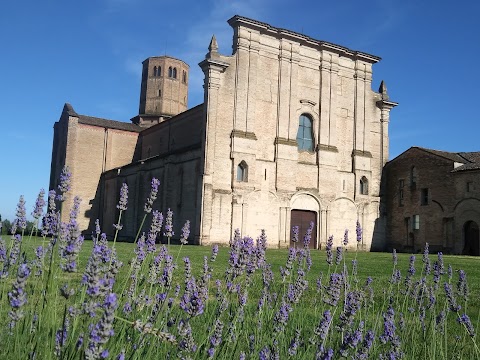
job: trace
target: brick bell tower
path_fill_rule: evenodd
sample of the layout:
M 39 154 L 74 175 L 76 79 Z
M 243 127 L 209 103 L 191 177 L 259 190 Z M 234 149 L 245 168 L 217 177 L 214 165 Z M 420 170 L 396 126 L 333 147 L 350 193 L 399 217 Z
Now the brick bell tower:
M 181 60 L 167 56 L 159 56 L 157 57 L 150 57 L 143 61 L 143 65 L 141 87 L 139 109 L 139 115 L 131 119 L 132 122 L 142 127 L 149 127 L 159 123 L 187 110 L 188 94 L 189 66 Z

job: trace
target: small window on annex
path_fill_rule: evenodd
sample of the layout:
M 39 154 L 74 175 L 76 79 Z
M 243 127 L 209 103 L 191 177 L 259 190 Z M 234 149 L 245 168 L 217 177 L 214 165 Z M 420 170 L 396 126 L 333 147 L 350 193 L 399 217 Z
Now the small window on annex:
M 360 180 L 360 194 L 364 195 L 368 195 L 368 180 L 364 175 Z
M 248 167 L 245 161 L 241 161 L 239 165 L 237 167 L 237 181 L 240 182 L 247 182 L 248 180 Z
M 421 205 L 428 205 L 429 203 L 429 189 L 427 188 L 422 188 L 421 191 Z
M 418 215 L 413 215 L 413 230 L 419 230 L 420 228 L 420 216 Z
M 399 206 L 403 206 L 404 204 L 404 183 L 405 185 L 404 179 L 399 179 L 399 188 L 398 192 Z
M 474 186 L 472 181 L 468 181 L 466 184 L 466 191 L 468 192 L 472 192 L 474 190 Z
M 299 119 L 299 125 L 297 135 L 297 144 L 298 150 L 314 151 L 313 136 L 313 122 L 311 118 L 306 114 L 302 114 Z
M 411 190 L 415 190 L 416 189 L 417 177 L 417 172 L 415 167 L 413 165 L 410 170 L 410 186 Z

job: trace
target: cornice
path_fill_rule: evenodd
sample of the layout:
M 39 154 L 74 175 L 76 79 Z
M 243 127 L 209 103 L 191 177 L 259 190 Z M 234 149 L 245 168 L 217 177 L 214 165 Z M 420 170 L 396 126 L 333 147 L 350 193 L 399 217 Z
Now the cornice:
M 235 128 L 231 133 L 231 138 L 235 138 L 233 137 L 240 138 L 245 138 L 253 140 L 257 140 L 255 133 L 251 132 L 247 132 L 239 130 L 235 130 Z
M 285 38 L 308 46 L 317 48 L 319 50 L 325 50 L 333 52 L 343 56 L 347 56 L 357 60 L 368 62 L 373 64 L 381 60 L 381 58 L 377 56 L 363 52 L 350 49 L 346 47 L 325 41 L 312 38 L 306 35 L 289 30 L 281 28 L 274 27 L 269 24 L 237 15 L 236 15 L 229 19 L 228 24 L 234 28 L 238 26 L 243 26 L 260 31 L 261 32 L 266 33 L 276 38 Z

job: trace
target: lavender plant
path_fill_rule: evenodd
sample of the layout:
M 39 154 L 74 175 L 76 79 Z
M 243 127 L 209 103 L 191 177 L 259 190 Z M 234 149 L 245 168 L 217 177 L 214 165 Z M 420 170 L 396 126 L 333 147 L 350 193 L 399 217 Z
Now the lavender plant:
M 320 359 L 478 358 L 480 354 L 476 341 L 478 322 L 478 285 L 467 281 L 467 271 L 458 268 L 462 260 L 438 254 L 434 262 L 427 245 L 422 258 L 423 267 L 416 269 L 414 256 L 407 257 L 394 251 L 392 264 L 388 267 L 383 255 L 362 254 L 349 244 L 348 231 L 339 235 L 340 243 L 329 237 L 324 251 L 310 250 L 313 224 L 304 235 L 295 227 L 293 247 L 286 250 L 269 250 L 266 232 L 262 231 L 256 240 L 235 230 L 228 249 L 213 245 L 211 250 L 190 246 L 183 247 L 190 237 L 190 223 L 186 222 L 182 229 L 174 229 L 174 213 L 169 209 L 164 221 L 162 213 L 153 209 L 159 186 L 158 180 L 152 180 L 152 188 L 145 206 L 145 214 L 152 218 L 148 232 L 139 234 L 135 244 L 109 243 L 97 222 L 91 240 L 83 241 L 76 219 L 80 206 L 79 199 L 74 199 L 68 223 L 62 223 L 55 202 L 67 196 L 69 175 L 65 172 L 58 197 L 54 191 L 49 193 L 49 208 L 43 219 L 42 239 L 31 238 L 32 244 L 24 243 L 25 255 L 21 255 L 20 245 L 25 239 L 19 234 L 6 243 L 0 240 L 0 263 L 4 264 L 0 281 L 0 337 L 5 345 L 0 348 L 0 358 L 13 359 L 78 359 L 180 358 L 187 359 L 278 359 L 289 358 Z M 125 184 L 119 194 L 117 230 L 121 227 L 122 212 L 127 211 L 128 189 Z M 168 242 L 175 232 L 179 232 L 181 245 L 157 245 L 158 234 L 163 233 Z M 357 244 L 362 243 L 363 232 L 358 221 L 355 228 Z M 456 262 L 455 268 L 444 265 L 446 259 Z M 41 200 L 33 212 L 40 215 Z M 303 244 L 297 241 L 303 236 Z

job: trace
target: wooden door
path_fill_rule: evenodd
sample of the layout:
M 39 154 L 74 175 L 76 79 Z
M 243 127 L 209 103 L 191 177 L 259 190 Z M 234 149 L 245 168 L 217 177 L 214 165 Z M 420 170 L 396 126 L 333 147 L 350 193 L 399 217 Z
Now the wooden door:
M 309 228 L 311 221 L 314 225 L 312 232 L 311 240 L 309 244 L 309 248 L 314 249 L 316 248 L 317 241 L 316 237 L 317 233 L 317 213 L 313 211 L 299 210 L 291 210 L 291 235 L 290 246 L 293 246 L 294 242 L 292 241 L 293 237 L 293 226 L 299 226 L 299 240 L 296 247 L 303 247 L 303 240 L 308 228 Z

